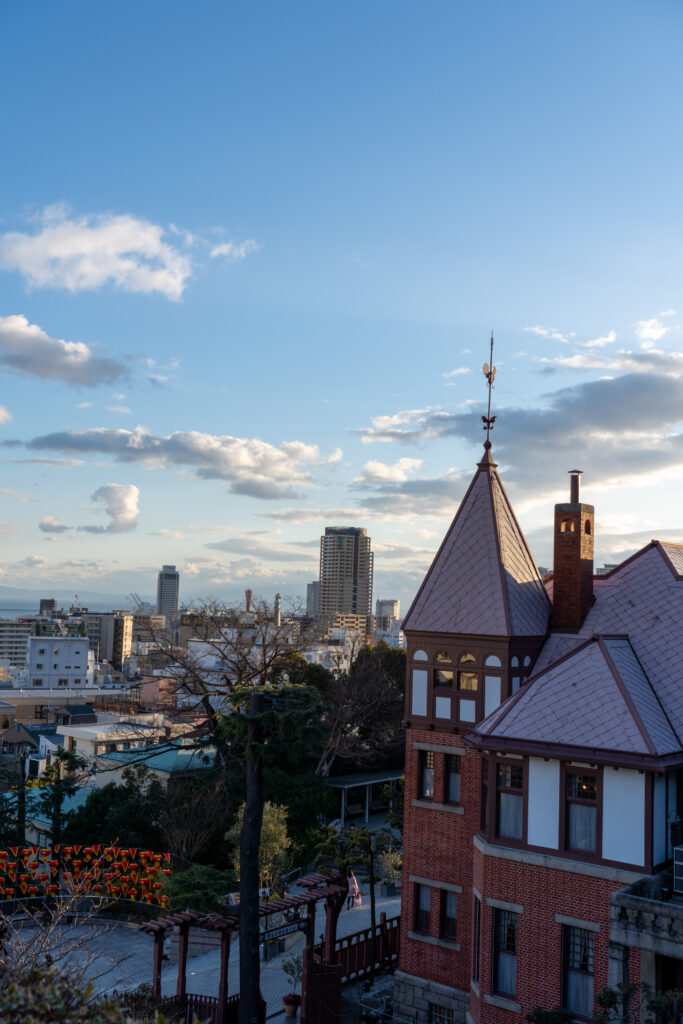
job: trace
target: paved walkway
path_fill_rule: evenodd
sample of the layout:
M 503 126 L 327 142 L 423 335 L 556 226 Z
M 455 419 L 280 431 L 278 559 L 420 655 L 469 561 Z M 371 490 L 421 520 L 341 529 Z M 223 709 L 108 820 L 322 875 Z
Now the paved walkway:
M 152 981 L 153 938 L 133 927 L 109 924 L 77 925 L 58 930 L 49 951 L 57 963 L 61 953 L 75 966 L 82 968 L 86 977 L 92 982 L 95 993 L 108 993 L 114 990 L 130 990 Z M 261 962 L 261 990 L 268 1005 L 269 1017 L 282 1012 L 282 996 L 292 988 L 282 970 L 282 956 L 302 955 L 304 941 L 302 932 L 294 944 L 268 962 Z M 210 995 L 217 995 L 220 964 L 220 950 L 216 948 L 187 958 L 187 992 Z M 361 886 L 362 904 L 341 912 L 338 924 L 339 938 L 370 926 L 370 904 L 368 886 Z M 165 961 L 162 970 L 162 994 L 169 997 L 175 993 L 177 980 L 177 961 Z M 239 943 L 237 937 L 231 944 L 229 974 L 229 993 L 239 991 Z M 378 920 L 381 911 L 391 918 L 400 912 L 400 897 L 382 898 L 377 887 L 376 913 Z M 324 901 L 316 909 L 316 942 L 324 935 Z M 289 891 L 294 894 L 296 886 Z

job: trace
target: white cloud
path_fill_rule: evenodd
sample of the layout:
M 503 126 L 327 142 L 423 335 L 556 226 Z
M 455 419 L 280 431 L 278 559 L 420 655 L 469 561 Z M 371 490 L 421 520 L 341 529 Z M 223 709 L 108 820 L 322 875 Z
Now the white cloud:
M 367 428 L 361 428 L 358 432 L 363 443 L 382 442 L 388 443 L 398 441 L 407 443 L 439 436 L 439 421 L 441 417 L 450 418 L 449 414 L 445 413 L 438 409 L 429 408 L 422 409 L 404 410 L 389 416 L 381 416 L 373 417 L 371 421 L 372 426 Z
M 648 348 L 644 351 L 634 352 L 627 350 L 619 350 L 613 353 L 603 353 L 595 351 L 550 359 L 544 357 L 534 360 L 544 364 L 560 366 L 567 369 L 588 371 L 597 370 L 607 370 L 615 372 L 632 372 L 662 374 L 673 376 L 683 375 L 683 352 L 667 352 L 653 348 Z
M 130 532 L 136 528 L 139 511 L 139 488 L 133 484 L 124 485 L 112 483 L 100 487 L 91 496 L 91 502 L 100 503 L 104 506 L 103 510 L 110 519 L 108 526 L 78 526 L 80 531 L 98 534 Z
M 556 328 L 548 328 L 537 325 L 536 326 L 524 327 L 523 330 L 549 340 L 556 340 L 568 344 L 575 335 L 574 332 L 564 334 Z
M 353 484 L 358 487 L 372 487 L 389 483 L 403 482 L 409 479 L 409 474 L 423 466 L 423 460 L 405 457 L 398 460 L 391 465 L 375 460 L 368 461 L 364 466 L 362 475 L 354 479 Z
M 253 239 L 247 239 L 241 242 L 230 241 L 214 246 L 210 252 L 210 257 L 213 258 L 223 257 L 230 262 L 239 262 L 245 259 L 249 255 L 258 251 L 262 246 Z
M 64 288 L 72 292 L 97 289 L 109 283 L 128 292 L 148 293 L 157 292 L 176 302 L 180 299 L 191 272 L 191 263 L 188 257 L 163 239 L 165 233 L 162 227 L 128 214 L 118 215 L 110 213 L 72 217 L 64 206 L 58 205 L 44 209 L 40 221 L 40 229 L 35 235 L 12 232 L 0 236 L 0 268 L 21 272 L 31 286 Z
M 321 460 L 318 447 L 298 441 L 284 442 L 278 447 L 255 438 L 238 438 L 227 435 L 219 436 L 193 431 L 162 436 L 151 435 L 143 426 L 132 430 L 99 428 L 81 431 L 61 431 L 35 438 L 26 445 L 31 450 L 54 450 L 67 454 L 101 453 L 125 463 L 144 463 L 151 467 L 189 466 L 199 478 L 229 480 L 231 492 L 266 499 L 293 496 L 295 485 L 311 486 L 311 477 L 305 467 L 319 464 Z M 4 442 L 16 446 L 20 442 Z
M 131 410 L 129 407 L 121 405 L 113 405 L 111 406 L 107 406 L 107 411 L 117 414 L 126 415 L 131 415 Z
M 332 465 L 337 464 L 342 461 L 343 457 L 343 450 L 338 447 L 327 459 L 326 461 L 328 465 Z
M 634 325 L 634 329 L 643 349 L 649 349 L 670 331 L 672 327 L 664 325 L 658 317 L 654 317 L 650 319 L 638 321 Z M 666 311 L 666 315 L 670 315 L 674 311 Z
M 613 330 L 606 335 L 600 336 L 588 341 L 578 343 L 579 347 L 592 349 L 593 348 L 602 348 L 615 342 L 616 338 L 616 332 Z
M 21 492 L 18 492 L 10 489 L 0 488 L 0 494 L 15 498 L 17 500 L 23 503 L 32 503 L 37 500 L 26 495 Z
M 24 315 L 12 315 L 0 318 L 0 368 L 20 375 L 52 380 L 60 380 L 72 385 L 91 387 L 120 378 L 125 372 L 124 364 L 100 354 L 83 342 L 71 342 L 50 337 L 40 326 L 30 323 Z
M 470 374 L 470 369 L 466 367 L 459 367 L 449 371 L 445 372 L 441 375 L 447 379 Z
M 65 532 L 71 529 L 71 527 L 63 524 L 60 524 L 57 519 L 53 516 L 48 515 L 43 518 L 39 524 L 39 529 L 44 532 L 50 534 L 57 534 Z
M 83 410 L 91 408 L 94 404 L 91 402 L 85 401 L 87 402 L 82 402 L 77 404 L 76 407 L 78 409 Z
M 194 562 L 186 562 L 183 569 L 183 575 L 187 577 L 194 577 L 200 574 L 201 570 Z
M 0 405 L 0 424 L 8 422 L 12 420 L 13 414 L 4 406 Z

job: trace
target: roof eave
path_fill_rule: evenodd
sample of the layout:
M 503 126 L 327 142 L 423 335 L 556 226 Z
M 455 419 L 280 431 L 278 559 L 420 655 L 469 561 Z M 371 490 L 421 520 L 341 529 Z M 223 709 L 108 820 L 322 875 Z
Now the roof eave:
M 481 734 L 474 731 L 467 734 L 464 739 L 469 746 L 479 750 L 493 750 L 497 752 L 523 754 L 547 759 L 564 760 L 572 759 L 592 763 L 660 772 L 665 771 L 669 768 L 683 765 L 683 750 L 662 755 L 613 750 L 605 750 L 593 747 L 545 742 L 498 736 L 491 734 Z

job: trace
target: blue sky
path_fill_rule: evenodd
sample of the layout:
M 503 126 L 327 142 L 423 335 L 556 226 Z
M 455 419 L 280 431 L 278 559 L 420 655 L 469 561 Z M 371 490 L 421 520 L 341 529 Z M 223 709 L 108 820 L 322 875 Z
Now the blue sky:
M 376 548 L 376 595 L 410 600 L 461 497 L 481 452 L 482 365 L 494 327 L 498 368 L 494 454 L 538 562 L 549 566 L 552 504 L 566 494 L 568 468 L 584 468 L 584 498 L 597 504 L 597 562 L 618 560 L 655 535 L 683 541 L 679 512 L 683 496 L 682 93 L 683 12 L 679 3 L 401 2 L 345 3 L 72 3 L 5 4 L 0 11 L 3 157 L 0 163 L 0 388 L 2 457 L 0 585 L 150 594 L 161 562 L 180 566 L 184 597 L 238 597 L 248 584 L 261 595 L 300 593 L 317 572 L 318 539 L 325 525 L 366 525 Z

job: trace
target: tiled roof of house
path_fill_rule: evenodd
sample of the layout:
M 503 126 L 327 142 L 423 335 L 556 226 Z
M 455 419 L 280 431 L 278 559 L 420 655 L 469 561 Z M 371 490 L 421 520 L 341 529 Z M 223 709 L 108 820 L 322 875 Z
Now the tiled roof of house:
M 626 634 L 647 678 L 679 739 L 679 748 L 683 748 L 683 580 L 678 570 L 683 568 L 683 549 L 680 545 L 664 544 L 654 541 L 608 574 L 594 580 L 596 600 L 577 635 L 551 634 L 538 659 L 534 672 L 541 672 L 561 658 L 587 638 L 595 634 Z
M 677 752 L 681 745 L 651 684 L 644 672 L 627 637 L 621 636 L 592 637 L 576 647 L 574 651 L 547 668 L 473 731 L 474 736 L 519 740 L 604 751 L 658 756 Z
M 403 629 L 433 632 L 507 636 L 544 636 L 547 630 L 550 604 L 534 562 L 489 453 L 486 452 L 426 577 L 404 621 Z

